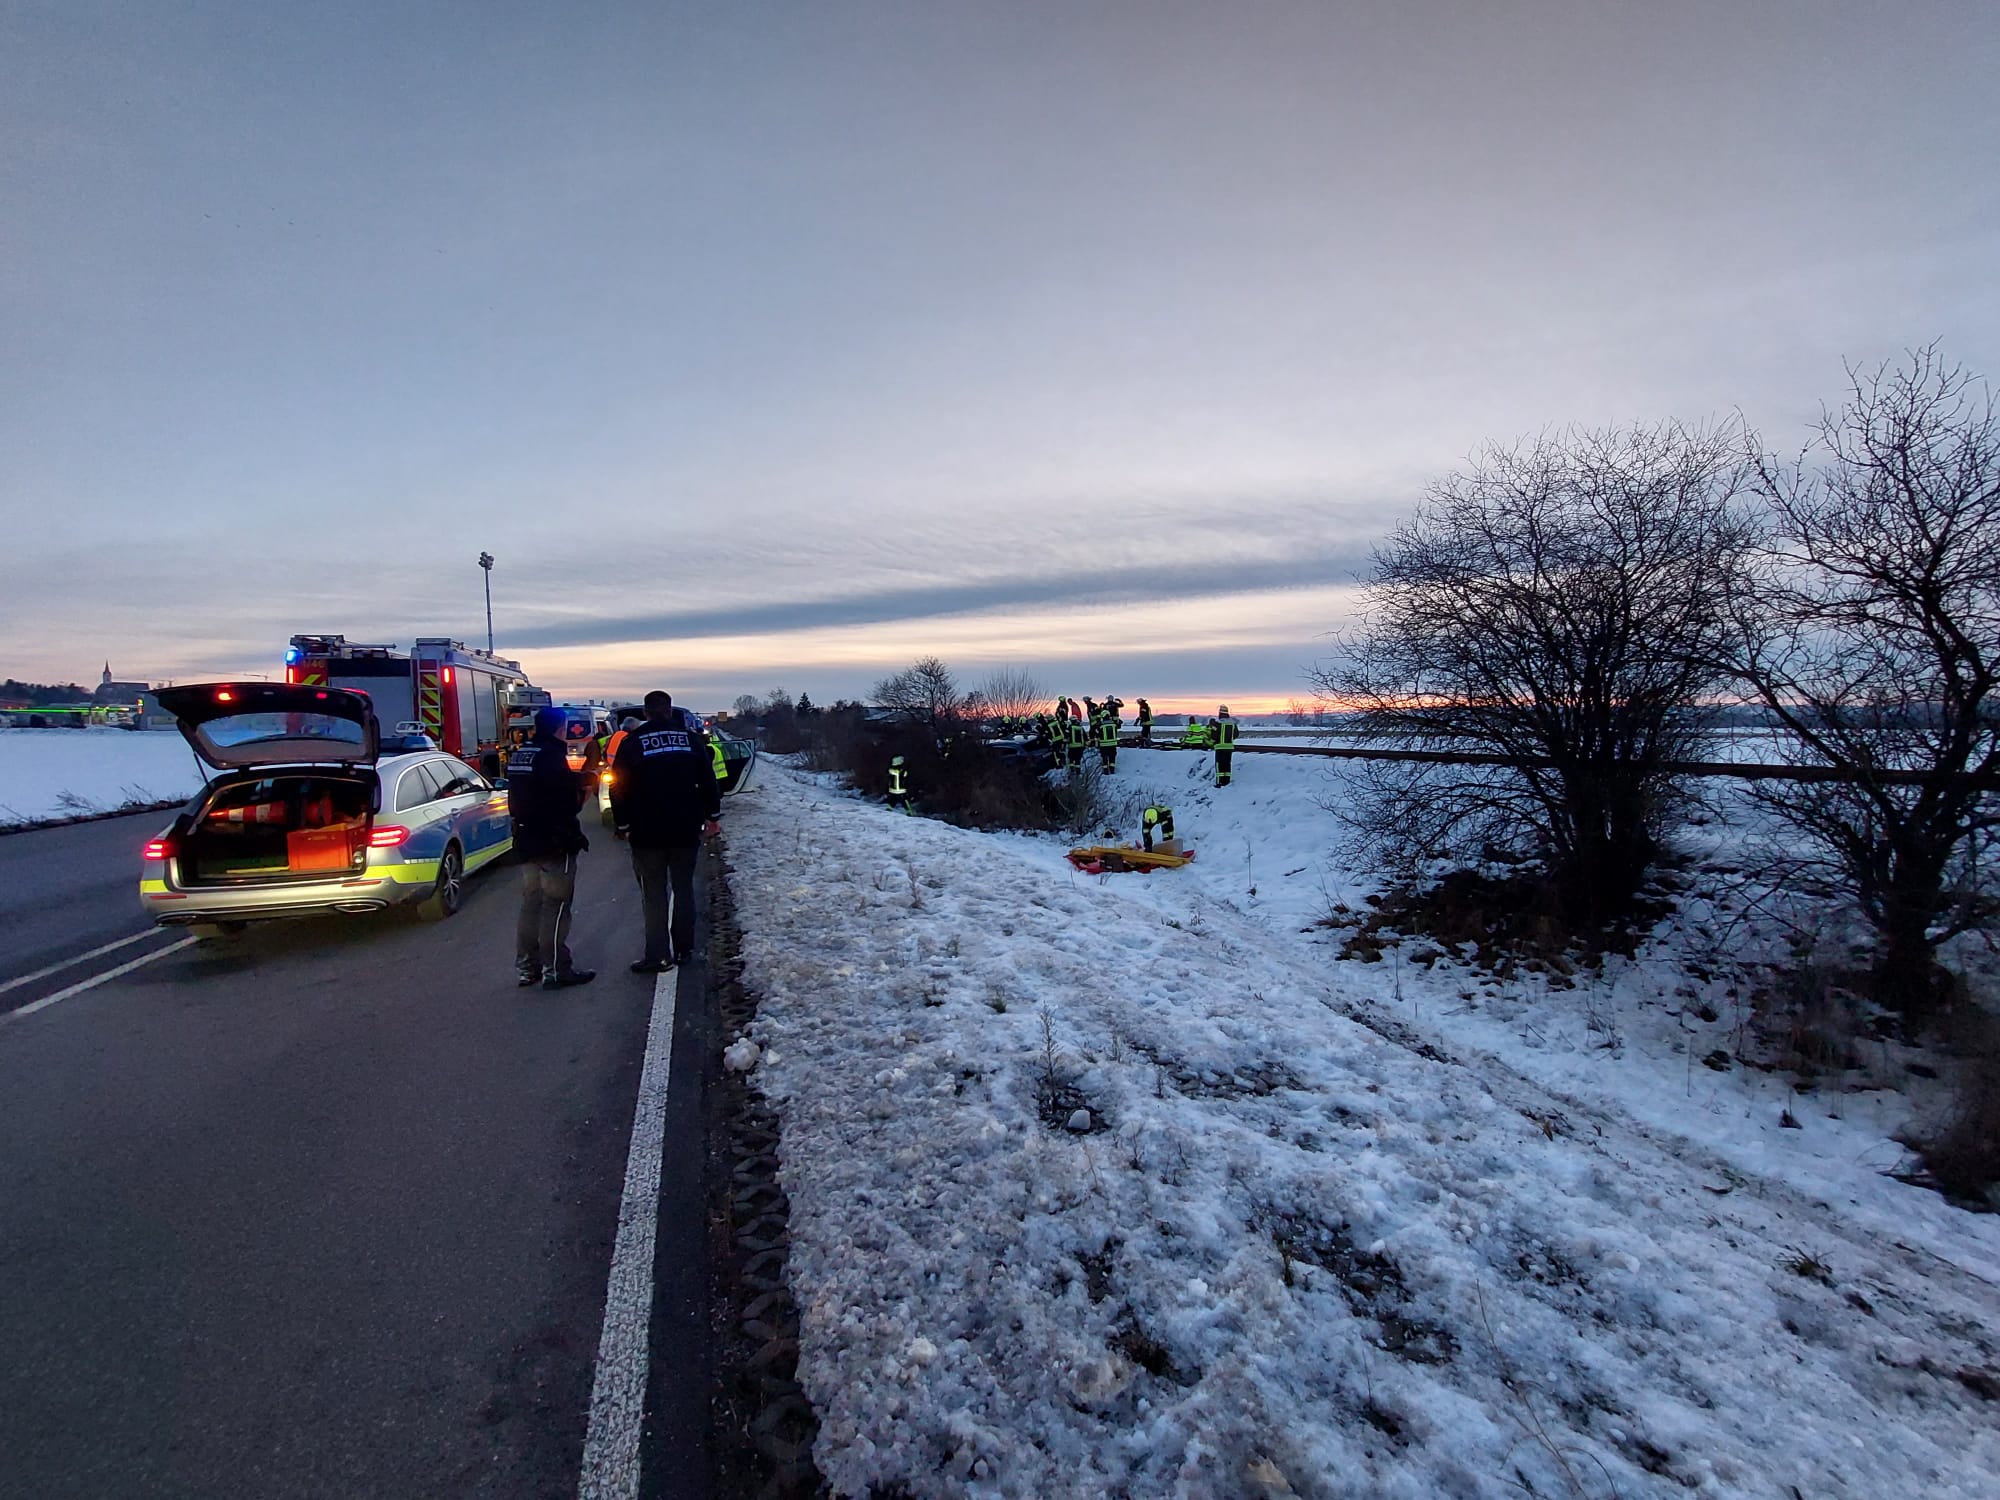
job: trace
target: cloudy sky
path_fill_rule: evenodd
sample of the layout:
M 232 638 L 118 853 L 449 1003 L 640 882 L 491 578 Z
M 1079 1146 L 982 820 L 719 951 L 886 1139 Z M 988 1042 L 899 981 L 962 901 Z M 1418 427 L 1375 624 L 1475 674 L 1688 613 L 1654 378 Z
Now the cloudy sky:
M 1372 541 L 1475 445 L 1556 425 L 1742 413 L 1788 447 L 1843 373 L 1933 338 L 1975 369 L 2000 369 L 2000 7 L 1987 0 L 1428 0 L 1285 3 L 1078 0 L 328 4 L 0 2 L 0 675 L 189 677 L 275 669 L 294 631 L 484 637 L 477 553 L 491 550 L 498 640 L 564 696 L 667 686 L 700 705 L 783 684 L 826 700 L 932 651 L 969 676 L 1011 662 L 1072 693 L 1282 702 L 1348 609 Z

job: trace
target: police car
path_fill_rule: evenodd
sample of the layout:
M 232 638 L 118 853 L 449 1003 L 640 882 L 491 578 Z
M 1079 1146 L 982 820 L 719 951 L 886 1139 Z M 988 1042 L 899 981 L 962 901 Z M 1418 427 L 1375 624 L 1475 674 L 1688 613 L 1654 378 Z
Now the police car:
M 200 759 L 218 774 L 143 851 L 139 893 L 143 909 L 156 923 L 227 931 L 254 920 L 410 906 L 432 920 L 448 918 L 461 906 L 467 877 L 509 851 L 513 837 L 504 794 L 475 769 L 418 734 L 384 739 L 367 694 L 334 687 L 254 682 L 188 685 L 158 690 L 156 697 Z

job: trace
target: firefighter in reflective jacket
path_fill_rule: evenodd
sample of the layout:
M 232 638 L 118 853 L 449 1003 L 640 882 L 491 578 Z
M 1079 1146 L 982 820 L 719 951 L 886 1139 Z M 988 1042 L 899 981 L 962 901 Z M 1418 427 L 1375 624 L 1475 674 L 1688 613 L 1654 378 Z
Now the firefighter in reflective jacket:
M 1115 774 L 1118 745 L 1119 719 L 1114 709 L 1107 705 L 1100 709 L 1097 721 L 1097 745 L 1104 774 Z
M 904 756 L 897 755 L 892 758 L 888 773 L 888 805 L 909 815 L 912 811 L 908 776 Z
M 1146 807 L 1142 816 L 1142 836 L 1144 848 L 1150 852 L 1153 848 L 1156 834 L 1163 842 L 1170 843 L 1175 839 L 1175 832 L 1172 809 L 1162 806 L 1155 805 Z
M 1137 701 L 1137 720 L 1139 731 L 1139 746 L 1150 747 L 1152 742 L 1153 711 L 1147 699 L 1140 697 Z
M 1230 715 L 1227 705 L 1221 705 L 1218 717 L 1210 722 L 1210 730 L 1215 750 L 1216 775 L 1215 784 L 1219 787 L 1230 785 L 1232 777 L 1232 765 L 1238 724 Z
M 1070 718 L 1065 731 L 1066 768 L 1073 773 L 1080 770 L 1084 754 L 1089 742 L 1089 728 L 1082 718 Z

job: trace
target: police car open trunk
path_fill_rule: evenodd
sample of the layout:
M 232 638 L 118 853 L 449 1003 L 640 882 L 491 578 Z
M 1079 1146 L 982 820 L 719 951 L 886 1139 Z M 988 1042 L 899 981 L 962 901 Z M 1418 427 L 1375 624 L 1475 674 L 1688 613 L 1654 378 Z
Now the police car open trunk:
M 372 807 L 377 798 L 373 771 L 354 773 L 271 771 L 215 780 L 195 807 L 178 837 L 179 878 L 183 885 L 243 884 L 280 879 L 291 883 L 303 876 L 348 877 L 364 869 L 373 832 Z
M 346 878 L 366 866 L 380 792 L 374 766 L 380 747 L 379 726 L 366 695 L 342 689 L 266 683 L 224 683 L 161 689 L 157 695 L 200 760 L 218 772 L 168 835 L 180 884 L 189 886 Z

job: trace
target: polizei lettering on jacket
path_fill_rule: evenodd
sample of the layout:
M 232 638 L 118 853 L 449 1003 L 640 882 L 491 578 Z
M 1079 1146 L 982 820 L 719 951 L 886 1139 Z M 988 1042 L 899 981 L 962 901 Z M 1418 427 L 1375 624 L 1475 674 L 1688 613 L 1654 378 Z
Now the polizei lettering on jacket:
M 679 753 L 691 753 L 693 748 L 690 735 L 686 730 L 641 730 L 637 736 L 641 755 L 649 757 L 660 754 Z

